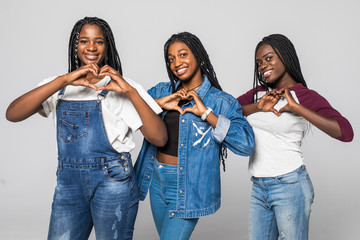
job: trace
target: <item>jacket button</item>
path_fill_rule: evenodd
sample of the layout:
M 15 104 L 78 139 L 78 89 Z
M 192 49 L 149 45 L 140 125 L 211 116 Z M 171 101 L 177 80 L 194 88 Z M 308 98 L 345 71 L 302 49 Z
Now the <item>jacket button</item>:
M 170 214 L 173 216 L 176 214 L 172 213 Z
M 123 155 L 122 154 L 121 159 L 125 159 L 125 156 Z
M 178 191 L 181 193 L 183 193 L 183 190 Z
M 184 121 L 186 120 L 182 119 L 182 123 L 186 122 Z
M 183 167 L 180 167 L 180 170 L 183 170 Z
M 184 144 L 181 144 L 181 147 L 184 147 Z

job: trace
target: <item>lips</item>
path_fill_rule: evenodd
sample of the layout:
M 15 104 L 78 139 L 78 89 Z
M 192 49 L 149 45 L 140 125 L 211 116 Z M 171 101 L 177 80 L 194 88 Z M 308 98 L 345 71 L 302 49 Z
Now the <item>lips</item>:
M 263 75 L 265 78 L 270 76 L 272 72 L 272 70 L 268 70 L 264 72 Z
M 93 60 L 97 59 L 98 55 L 90 54 L 84 54 L 85 58 L 89 60 Z
M 177 75 L 180 76 L 184 74 L 186 72 L 187 68 L 188 67 L 185 67 L 181 68 L 177 70 L 176 71 Z

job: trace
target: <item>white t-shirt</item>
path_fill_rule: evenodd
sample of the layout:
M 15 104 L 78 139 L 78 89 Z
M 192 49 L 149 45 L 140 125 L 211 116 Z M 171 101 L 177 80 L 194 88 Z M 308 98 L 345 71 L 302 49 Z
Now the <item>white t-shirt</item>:
M 135 146 L 133 139 L 133 132 L 137 130 L 143 125 L 140 117 L 132 103 L 124 94 L 120 94 L 112 91 L 109 91 L 105 99 L 101 100 L 103 119 L 109 142 L 116 151 L 120 152 L 130 152 Z M 71 85 L 67 86 L 64 94 L 61 99 L 66 100 L 98 100 L 98 94 L 102 91 L 96 91 L 90 88 L 81 86 L 74 86 Z M 151 96 L 145 91 L 141 85 L 130 79 L 124 78 L 129 84 L 137 90 L 139 94 L 154 111 L 157 114 L 161 113 L 162 109 L 158 106 Z M 58 92 L 49 97 L 42 105 L 43 109 L 40 113 L 42 116 L 47 117 L 52 113 L 54 122 L 56 125 L 56 106 L 58 98 Z M 106 76 L 95 85 L 98 87 L 106 85 L 110 81 L 110 77 Z M 58 76 L 53 76 L 43 81 L 37 85 L 39 86 L 43 85 L 55 79 Z
M 292 171 L 304 164 L 301 148 L 302 142 L 304 137 L 309 130 L 311 125 L 306 119 L 299 115 L 287 112 L 283 112 L 280 117 L 271 112 L 260 112 L 262 111 L 247 115 L 247 120 L 253 128 L 255 135 L 255 148 L 254 153 L 250 156 L 249 167 L 249 171 L 252 176 L 259 177 L 272 177 L 282 175 Z M 275 104 L 274 108 L 278 110 L 285 106 L 288 102 L 284 97 Z M 299 104 L 299 101 L 294 91 L 290 91 L 295 101 Z M 259 99 L 267 92 L 259 92 L 258 95 Z

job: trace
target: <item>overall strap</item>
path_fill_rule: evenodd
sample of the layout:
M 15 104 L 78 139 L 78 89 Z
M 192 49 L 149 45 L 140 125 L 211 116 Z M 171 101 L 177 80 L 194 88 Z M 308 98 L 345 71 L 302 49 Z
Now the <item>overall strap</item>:
M 104 99 L 105 99 L 109 91 L 105 90 L 101 91 L 97 96 L 98 99 L 96 100 L 99 102 Z M 63 96 L 66 89 L 66 87 L 65 87 L 61 89 L 60 89 L 58 93 L 58 99 L 61 99 Z

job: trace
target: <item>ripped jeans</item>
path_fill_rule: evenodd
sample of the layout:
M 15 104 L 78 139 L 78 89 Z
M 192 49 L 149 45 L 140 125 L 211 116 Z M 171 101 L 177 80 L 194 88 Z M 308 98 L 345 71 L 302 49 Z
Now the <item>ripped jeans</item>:
M 87 239 L 94 225 L 96 240 L 125 239 L 132 239 L 134 224 L 138 207 L 138 191 L 131 160 L 129 153 L 124 153 L 114 157 L 97 159 L 75 160 L 59 160 L 57 184 L 55 191 L 52 208 L 48 239 L 74 240 Z
M 253 183 L 250 207 L 249 232 L 250 240 L 275 240 L 279 239 L 300 240 L 308 240 L 309 222 L 311 207 L 314 197 L 314 190 L 308 173 L 305 166 L 304 165 L 289 173 L 275 177 L 251 177 Z

